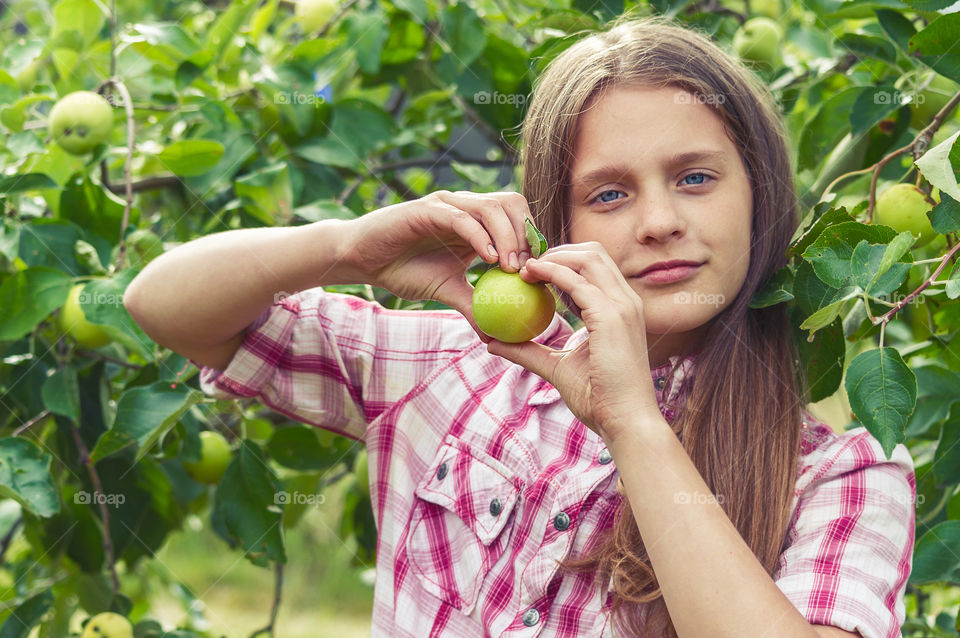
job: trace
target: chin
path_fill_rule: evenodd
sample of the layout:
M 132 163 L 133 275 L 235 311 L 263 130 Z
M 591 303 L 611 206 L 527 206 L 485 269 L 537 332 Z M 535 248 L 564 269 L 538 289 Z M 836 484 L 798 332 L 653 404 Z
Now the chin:
M 689 332 L 700 328 L 717 316 L 722 309 L 722 306 L 699 304 L 684 305 L 674 304 L 670 296 L 661 303 L 644 303 L 644 319 L 647 332 L 651 334 L 665 335 Z

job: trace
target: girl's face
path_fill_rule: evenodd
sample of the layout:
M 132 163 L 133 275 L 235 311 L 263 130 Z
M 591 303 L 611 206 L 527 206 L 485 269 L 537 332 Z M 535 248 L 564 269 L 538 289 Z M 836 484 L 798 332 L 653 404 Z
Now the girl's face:
M 711 319 L 732 302 L 745 280 L 750 258 L 752 203 L 751 185 L 737 148 L 725 133 L 720 119 L 706 103 L 712 96 L 694 95 L 676 87 L 619 86 L 606 92 L 579 118 L 568 199 L 570 206 L 569 242 L 599 241 L 643 301 L 651 366 L 662 365 L 670 355 L 696 348 Z M 641 272 L 658 262 L 684 259 L 698 265 L 640 276 Z

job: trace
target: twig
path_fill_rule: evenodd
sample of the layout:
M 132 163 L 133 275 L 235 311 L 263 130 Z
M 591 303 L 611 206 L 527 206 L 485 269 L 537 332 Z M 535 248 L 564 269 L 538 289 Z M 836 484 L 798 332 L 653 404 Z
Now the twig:
M 13 432 L 13 436 L 18 436 L 37 423 L 48 417 L 51 413 L 49 409 L 42 410 L 43 411 L 24 423 Z
M 115 559 L 110 532 L 110 520 L 106 502 L 104 498 L 97 498 L 103 529 L 103 545 L 108 561 L 114 592 L 119 591 L 120 585 L 115 566 Z M 81 461 L 87 468 L 96 494 L 104 494 L 100 480 L 90 456 L 89 451 L 85 444 L 75 423 L 71 421 L 71 428 L 76 445 L 81 454 Z
M 135 143 L 135 116 L 131 97 L 123 81 L 114 75 L 99 88 L 104 89 L 111 87 L 115 87 L 123 99 L 127 122 L 127 153 L 124 164 L 125 204 L 121 225 L 117 257 L 113 266 L 113 270 L 120 270 L 124 264 L 126 250 L 125 239 L 125 231 L 129 222 L 133 199 L 133 193 L 131 171 L 133 154 Z
M 894 315 L 934 282 L 945 267 L 947 263 L 960 249 L 960 242 L 941 258 L 939 265 L 931 276 L 922 284 L 905 298 L 896 304 L 890 311 L 879 317 L 870 317 L 871 322 L 875 325 L 882 323 L 886 324 Z M 869 317 L 869 306 L 867 307 L 867 312 Z
M 113 363 L 120 366 L 132 369 L 139 370 L 143 368 L 143 366 L 118 359 L 98 352 L 80 349 L 76 349 L 76 353 L 86 357 L 98 359 L 107 362 Z
M 282 595 L 283 575 L 283 569 L 284 567 L 282 563 L 277 562 L 275 566 L 275 585 L 274 594 L 269 623 L 262 628 L 254 631 L 249 638 L 254 638 L 260 634 L 267 633 L 271 638 L 274 636 L 276 620 Z
M 149 177 L 131 184 L 131 190 L 134 192 L 140 192 L 148 190 L 160 189 L 182 185 L 183 183 L 182 179 L 177 176 L 156 176 Z M 112 192 L 119 194 L 125 191 L 125 186 L 122 191 L 121 186 L 111 184 L 105 174 L 101 177 L 101 182 Z

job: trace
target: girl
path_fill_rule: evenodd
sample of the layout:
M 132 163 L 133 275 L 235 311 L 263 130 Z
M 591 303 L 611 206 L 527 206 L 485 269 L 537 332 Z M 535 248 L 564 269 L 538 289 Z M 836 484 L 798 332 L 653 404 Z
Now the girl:
M 538 80 L 523 128 L 523 194 L 440 191 L 348 220 L 330 220 L 299 227 L 237 230 L 197 239 L 152 262 L 126 291 L 126 306 L 151 337 L 201 366 L 201 388 L 215 397 L 254 397 L 290 417 L 353 437 L 367 446 L 378 537 L 373 636 L 852 636 L 899 637 L 913 546 L 915 482 L 911 457 L 902 444 L 888 461 L 879 444 L 862 426 L 838 436 L 803 410 L 806 394 L 784 305 L 752 310 L 747 305 L 761 283 L 781 266 L 798 217 L 783 129 L 768 95 L 751 74 L 704 37 L 660 21 L 622 18 L 609 29 L 584 38 L 557 57 Z M 479 332 L 473 319 L 466 268 L 477 255 L 530 282 L 548 282 L 584 325 L 575 331 L 560 315 L 532 342 L 505 345 Z M 435 299 L 453 310 L 400 311 L 320 286 L 367 282 L 407 299 Z M 524 217 L 531 217 L 554 248 L 531 260 L 524 233 Z

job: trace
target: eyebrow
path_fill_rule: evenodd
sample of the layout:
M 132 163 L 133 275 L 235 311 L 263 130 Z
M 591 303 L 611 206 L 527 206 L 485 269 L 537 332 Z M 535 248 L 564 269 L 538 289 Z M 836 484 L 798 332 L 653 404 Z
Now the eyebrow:
M 583 186 L 598 181 L 614 178 L 620 178 L 631 171 L 630 165 L 622 163 L 615 163 L 601 166 L 586 173 L 582 176 L 569 182 L 571 186 Z M 669 158 L 666 163 L 667 168 L 672 168 L 689 163 L 703 161 L 726 161 L 726 154 L 721 151 L 692 151 L 676 154 Z

